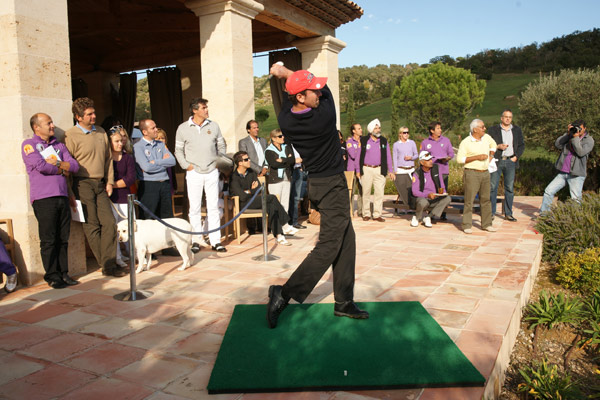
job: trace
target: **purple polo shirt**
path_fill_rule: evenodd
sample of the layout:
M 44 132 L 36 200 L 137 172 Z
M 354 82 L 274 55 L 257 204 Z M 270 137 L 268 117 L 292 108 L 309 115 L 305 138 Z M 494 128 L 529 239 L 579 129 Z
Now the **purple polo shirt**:
M 346 140 L 346 149 L 348 157 L 347 171 L 352 171 L 360 174 L 360 156 L 361 146 L 360 141 L 355 140 L 352 136 Z
M 415 142 L 412 140 L 408 140 L 405 142 L 399 141 L 395 142 L 393 146 L 393 167 L 395 173 L 398 167 L 414 167 L 414 161 L 418 159 L 418 154 Z M 405 160 L 405 156 L 410 156 L 412 160 Z
M 441 136 L 437 141 L 433 139 L 431 135 L 421 143 L 420 151 L 429 151 L 433 157 L 434 163 L 439 165 L 439 172 L 445 175 L 449 173 L 449 167 L 447 162 L 443 162 L 438 160 L 447 157 L 454 158 L 454 151 L 451 143 L 449 139 L 445 136 Z
M 24 140 L 21 147 L 22 155 L 30 181 L 30 200 L 32 203 L 36 200 L 52 197 L 61 196 L 68 197 L 68 190 L 66 177 L 58 173 L 58 167 L 52 164 L 47 163 L 40 153 L 49 146 L 53 146 L 61 160 L 70 163 L 69 173 L 76 173 L 79 169 L 79 165 L 76 160 L 72 157 L 63 143 L 59 143 L 55 137 L 50 137 L 48 144 L 38 136 L 34 134 L 33 138 Z
M 366 148 L 361 150 L 366 151 L 363 165 L 372 165 L 377 166 L 381 165 L 381 159 L 380 140 L 375 141 L 370 136 L 367 142 Z M 392 169 L 393 168 L 390 150 L 388 145 L 386 149 L 387 157 L 388 172 L 393 172 Z
M 425 180 L 424 187 L 422 193 L 420 190 L 420 183 L 419 176 L 416 172 L 412 174 L 413 179 L 412 188 L 412 192 L 415 197 L 427 197 L 429 193 L 436 193 L 435 185 L 431 177 L 431 171 L 423 172 L 424 180 Z M 444 189 L 444 193 L 447 192 L 442 178 L 440 183 L 440 187 Z
M 115 184 L 119 180 L 123 179 L 126 185 L 124 188 L 113 188 L 113 192 L 110 198 L 113 203 L 120 204 L 127 203 L 128 201 L 127 196 L 131 193 L 130 188 L 136 181 L 136 168 L 134 158 L 129 154 L 123 153 L 120 161 L 113 160 L 114 180 Z

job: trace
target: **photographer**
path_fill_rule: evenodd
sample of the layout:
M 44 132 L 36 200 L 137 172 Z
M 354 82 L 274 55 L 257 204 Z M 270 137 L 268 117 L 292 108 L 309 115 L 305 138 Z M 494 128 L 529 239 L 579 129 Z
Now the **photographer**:
M 542 204 L 539 213 L 543 213 L 550 209 L 555 194 L 567 184 L 569 185 L 570 194 L 571 198 L 577 201 L 581 198 L 584 181 L 585 181 L 588 155 L 592 151 L 594 144 L 593 138 L 587 133 L 585 121 L 581 120 L 577 120 L 568 126 L 568 132 L 557 139 L 554 145 L 562 151 L 554 167 L 560 172 L 545 189 Z

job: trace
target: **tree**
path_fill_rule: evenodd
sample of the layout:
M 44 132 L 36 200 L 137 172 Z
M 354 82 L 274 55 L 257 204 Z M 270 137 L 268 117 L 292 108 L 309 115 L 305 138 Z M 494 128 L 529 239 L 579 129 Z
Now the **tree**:
M 395 84 L 391 94 L 391 126 L 392 124 L 391 133 L 391 138 L 395 138 L 400 127 L 400 102 L 399 98 L 400 94 L 400 88 L 397 86 Z
M 269 117 L 269 111 L 263 108 L 260 108 L 255 111 L 255 118 L 258 123 L 261 124 L 266 121 Z
M 543 146 L 552 151 L 557 152 L 554 144 L 557 137 L 565 133 L 568 124 L 577 119 L 583 119 L 586 123 L 587 130 L 593 134 L 600 128 L 600 100 L 598 96 L 600 89 L 600 69 L 591 70 L 585 69 L 577 71 L 567 70 L 540 77 L 537 81 L 530 83 L 526 90 L 522 93 L 519 103 L 522 125 L 527 143 Z M 588 159 L 588 174 L 593 178 L 585 180 L 588 187 L 595 189 L 598 185 L 598 174 L 600 170 L 600 152 L 593 150 Z
M 354 96 L 353 81 L 350 81 L 350 84 L 348 90 L 347 97 L 348 95 L 347 102 L 347 106 L 346 110 L 347 114 L 348 132 L 352 132 L 352 126 L 355 122 L 355 105 Z
M 472 111 L 474 107 L 482 103 L 485 92 L 486 82 L 478 79 L 469 71 L 438 62 L 425 68 L 418 69 L 403 79 L 400 88 L 399 93 L 396 100 L 401 112 L 406 115 L 411 126 L 425 132 L 430 121 L 441 121 L 445 129 L 450 130 L 463 124 L 467 115 Z
M 139 80 L 137 84 L 136 105 L 135 117 L 136 121 L 146 118 L 151 118 L 151 113 L 148 82 L 148 78 L 146 77 Z

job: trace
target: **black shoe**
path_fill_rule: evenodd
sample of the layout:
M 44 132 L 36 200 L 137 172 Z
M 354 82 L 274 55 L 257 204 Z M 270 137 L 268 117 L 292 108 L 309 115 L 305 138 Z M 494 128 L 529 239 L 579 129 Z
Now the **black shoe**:
M 193 254 L 200 252 L 201 248 L 199 244 L 195 242 L 192 245 L 191 250 Z
M 127 271 L 122 268 L 115 268 L 111 270 L 106 270 L 102 271 L 102 274 L 105 276 L 124 277 L 123 276 L 127 275 Z
M 56 289 L 60 289 L 65 288 L 68 286 L 65 282 L 61 280 L 60 281 L 56 280 L 58 281 L 52 281 L 48 282 L 48 285 L 53 288 Z
M 217 252 L 227 252 L 227 249 L 219 243 L 215 244 L 217 245 L 212 246 L 212 250 L 213 250 Z
M 440 221 L 447 221 L 447 219 L 446 212 L 443 212 L 440 218 Z
M 282 285 L 271 285 L 268 292 L 269 300 L 267 310 L 267 320 L 269 328 L 274 329 L 277 325 L 278 319 L 283 310 L 287 307 L 289 300 L 284 299 L 282 295 Z
M 303 225 L 299 224 L 301 223 L 297 223 L 293 225 L 294 228 L 299 229 L 306 229 L 307 227 Z
M 171 248 L 163 249 L 161 253 L 163 254 L 161 255 L 170 256 L 179 257 L 180 255 L 179 251 L 176 248 L 172 247 Z
M 506 216 L 505 219 L 506 220 L 511 222 L 515 222 L 518 220 L 511 215 L 510 216 Z
M 248 235 L 255 235 L 257 233 L 256 229 L 248 229 Z
M 360 310 L 357 306 L 353 301 L 348 301 L 341 303 L 335 303 L 334 310 L 334 316 L 344 316 L 357 319 L 368 319 L 370 314 L 366 311 Z
M 80 283 L 79 281 L 72 278 L 66 274 L 64 274 L 62 278 L 63 281 L 69 286 L 77 285 Z
M 155 253 L 151 254 L 151 260 L 156 260 L 158 259 Z

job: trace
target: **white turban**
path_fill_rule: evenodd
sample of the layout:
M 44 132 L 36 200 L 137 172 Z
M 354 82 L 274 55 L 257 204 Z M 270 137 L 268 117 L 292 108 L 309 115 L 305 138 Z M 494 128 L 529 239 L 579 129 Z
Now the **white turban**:
M 374 119 L 367 125 L 367 129 L 369 133 L 373 133 L 373 131 L 377 125 L 381 126 L 381 124 L 379 120 L 378 119 Z

